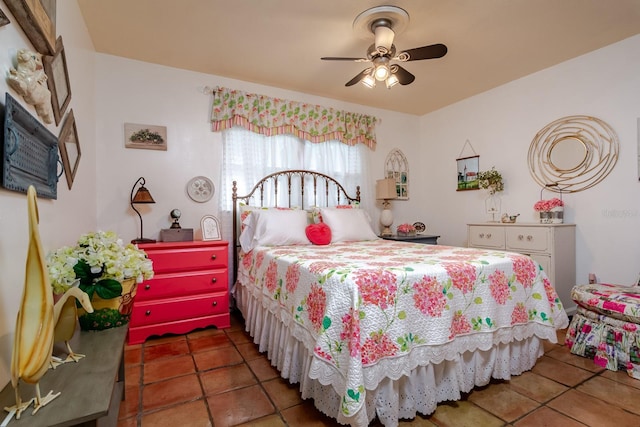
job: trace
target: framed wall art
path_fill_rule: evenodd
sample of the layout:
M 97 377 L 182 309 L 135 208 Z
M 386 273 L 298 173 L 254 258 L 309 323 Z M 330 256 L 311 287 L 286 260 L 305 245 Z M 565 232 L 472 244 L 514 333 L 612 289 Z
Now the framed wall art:
M 58 143 L 60 153 L 69 190 L 71 190 L 80 160 L 81 154 L 76 124 L 73 112 L 71 109 L 69 113 L 66 117 L 59 136 Z
M 125 133 L 125 148 L 133 148 L 159 150 L 167 151 L 167 128 L 164 126 L 149 125 L 141 124 L 125 123 L 124 127 Z
M 457 191 L 474 190 L 479 190 L 479 184 L 478 178 L 479 168 L 479 155 L 467 157 L 457 159 Z
M 56 126 L 60 123 L 71 98 L 71 92 L 66 57 L 63 44 L 62 37 L 58 37 L 56 44 L 56 53 L 51 56 L 43 56 L 43 63 L 48 82 L 48 86 L 51 93 L 51 99 Z
M 54 55 L 56 51 L 56 0 L 5 0 L 5 3 L 37 51 L 44 55 Z
M 211 215 L 206 215 L 201 219 L 202 239 L 203 241 L 214 240 L 221 240 L 220 225 L 218 220 L 215 216 Z
M 0 27 L 1 27 L 10 23 L 10 21 L 7 16 L 6 16 L 2 10 L 0 10 Z
M 393 178 L 396 184 L 397 199 L 404 200 L 409 200 L 409 169 L 408 162 L 405 155 L 398 149 L 393 149 L 388 155 L 385 161 L 385 178 Z

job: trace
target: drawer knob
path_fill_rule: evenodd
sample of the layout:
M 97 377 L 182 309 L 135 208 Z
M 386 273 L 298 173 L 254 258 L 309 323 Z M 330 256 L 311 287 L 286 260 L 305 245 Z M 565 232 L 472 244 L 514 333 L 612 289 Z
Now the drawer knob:
M 214 253 L 211 257 L 212 260 L 216 260 L 217 257 Z
M 216 283 L 217 282 L 217 278 L 215 277 L 212 278 L 212 283 Z
M 217 306 L 217 301 L 213 301 L 212 306 L 215 306 L 213 307 Z
M 149 290 L 151 286 L 148 284 L 146 285 L 145 286 L 145 290 Z
M 528 235 L 527 238 L 528 241 L 532 241 L 533 240 L 533 236 L 532 235 Z
M 149 310 L 148 309 L 145 313 L 146 317 L 147 316 L 151 315 L 151 311 Z
M 484 236 L 484 233 L 480 233 L 479 236 L 481 238 L 485 237 Z
M 488 239 L 492 238 L 491 237 L 491 233 L 488 233 L 487 236 Z
M 521 234 L 519 235 L 518 236 L 518 240 L 523 240 L 524 238 L 525 237 Z

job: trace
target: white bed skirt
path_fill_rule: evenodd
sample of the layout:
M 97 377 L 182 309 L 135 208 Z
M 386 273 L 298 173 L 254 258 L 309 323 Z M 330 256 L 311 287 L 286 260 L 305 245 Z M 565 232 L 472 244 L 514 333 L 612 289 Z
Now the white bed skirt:
M 487 385 L 491 378 L 508 380 L 513 375 L 519 375 L 533 367 L 540 356 L 544 355 L 543 340 L 535 336 L 504 344 L 498 344 L 486 351 L 465 352 L 456 359 L 416 367 L 409 376 L 403 376 L 396 380 L 385 378 L 373 389 L 366 392 L 366 402 L 358 413 L 348 418 L 341 413 L 341 398 L 331 385 L 325 385 L 310 377 L 312 355 L 283 322 L 242 286 L 238 282 L 233 290 L 237 305 L 245 320 L 245 327 L 259 347 L 259 352 L 266 352 L 271 362 L 290 383 L 299 383 L 302 399 L 312 398 L 317 409 L 341 423 L 359 427 L 367 426 L 376 416 L 385 427 L 397 426 L 399 419 L 412 419 L 419 413 L 426 415 L 433 413 L 439 402 L 460 400 L 461 394 L 471 391 L 473 387 Z

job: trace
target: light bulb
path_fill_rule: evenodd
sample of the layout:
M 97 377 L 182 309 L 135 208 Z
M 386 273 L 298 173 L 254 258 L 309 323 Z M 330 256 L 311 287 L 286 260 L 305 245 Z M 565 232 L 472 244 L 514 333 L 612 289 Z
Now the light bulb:
M 382 64 L 377 66 L 376 67 L 375 72 L 375 76 L 376 80 L 381 81 L 385 80 L 388 76 L 389 74 L 389 70 L 386 64 Z

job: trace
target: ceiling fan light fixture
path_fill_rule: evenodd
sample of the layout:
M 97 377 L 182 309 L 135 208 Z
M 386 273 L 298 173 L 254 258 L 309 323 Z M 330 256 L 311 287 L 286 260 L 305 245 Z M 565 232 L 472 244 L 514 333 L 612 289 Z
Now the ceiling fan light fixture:
M 379 81 L 383 81 L 389 76 L 390 72 L 388 67 L 386 64 L 382 64 L 375 67 L 375 79 Z
M 391 74 L 385 81 L 387 89 L 389 89 L 399 83 L 399 81 L 396 75 L 395 74 Z
M 373 76 L 372 74 L 366 76 L 361 80 L 362 84 L 369 88 L 374 88 L 376 85 L 376 80 Z
M 375 36 L 375 46 L 381 54 L 385 54 L 389 52 L 393 43 L 394 38 L 395 34 L 391 27 L 391 22 L 386 19 L 380 19 L 373 22 L 371 27 L 373 32 Z

